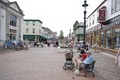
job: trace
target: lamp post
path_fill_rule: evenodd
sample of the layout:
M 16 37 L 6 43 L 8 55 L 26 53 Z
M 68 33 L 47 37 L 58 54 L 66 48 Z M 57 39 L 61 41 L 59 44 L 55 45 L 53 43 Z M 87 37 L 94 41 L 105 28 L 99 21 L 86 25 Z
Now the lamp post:
M 86 12 L 87 14 L 86 8 L 88 5 L 86 2 L 88 1 L 84 0 L 84 4 L 81 6 L 84 7 L 84 13 L 83 11 L 84 15 L 84 34 L 83 38 L 85 38 L 83 40 L 85 44 L 85 40 L 86 30 Z

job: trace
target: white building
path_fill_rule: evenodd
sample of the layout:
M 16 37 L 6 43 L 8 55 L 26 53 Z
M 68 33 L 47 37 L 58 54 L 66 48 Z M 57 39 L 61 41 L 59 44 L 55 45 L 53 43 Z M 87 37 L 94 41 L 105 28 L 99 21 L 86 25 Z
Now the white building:
M 30 41 L 38 41 L 38 42 L 44 39 L 43 34 L 42 23 L 43 22 L 37 19 L 24 19 L 23 25 L 22 28 L 23 39 L 26 39 Z
M 44 34 L 43 34 L 46 39 L 49 40 L 53 40 L 54 36 L 53 31 L 46 27 L 42 27 L 43 29 Z
M 6 39 L 14 39 L 19 40 L 17 39 L 21 38 L 21 26 L 23 19 L 24 14 L 23 13 L 16 1 L 15 2 L 11 2 L 8 0 L 0 0 L 0 46 L 2 46 Z
M 85 23 L 76 21 L 73 25 L 73 35 L 75 42 L 80 41 L 82 41 L 84 36 L 84 24 Z
M 112 48 L 112 49 L 120 47 L 120 0 L 105 0 L 92 12 L 91 13 L 87 18 L 86 31 L 87 36 L 86 39 L 87 43 L 88 42 L 92 45 L 94 45 L 96 42 L 102 49 L 102 47 L 108 49 L 108 48 Z

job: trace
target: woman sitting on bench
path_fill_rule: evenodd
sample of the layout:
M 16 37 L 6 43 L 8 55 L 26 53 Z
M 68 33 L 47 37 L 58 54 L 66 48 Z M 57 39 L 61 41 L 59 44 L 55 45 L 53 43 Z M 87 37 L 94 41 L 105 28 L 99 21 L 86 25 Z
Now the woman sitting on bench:
M 91 64 L 94 60 L 94 58 L 92 56 L 90 51 L 88 51 L 87 54 L 87 58 L 86 59 L 82 61 L 83 60 L 79 61 L 79 66 L 77 68 L 78 70 L 84 68 L 86 64 Z
M 80 52 L 79 57 L 75 59 L 76 65 L 76 66 L 74 70 L 78 69 L 80 62 L 86 59 L 87 57 L 87 55 L 85 51 L 83 50 L 85 49 L 81 49 Z

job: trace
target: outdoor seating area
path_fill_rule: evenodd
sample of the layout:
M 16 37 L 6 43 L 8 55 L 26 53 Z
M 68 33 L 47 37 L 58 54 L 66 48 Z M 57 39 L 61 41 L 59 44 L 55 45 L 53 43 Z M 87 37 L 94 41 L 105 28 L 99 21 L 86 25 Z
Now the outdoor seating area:
M 75 72 L 73 73 L 77 76 L 78 74 L 79 76 L 82 75 L 83 72 L 83 76 L 86 77 L 88 75 L 95 77 L 94 73 L 93 69 L 94 71 L 94 65 L 95 67 L 96 60 L 93 58 L 92 53 L 91 51 L 87 51 L 86 53 L 85 49 L 82 48 L 80 51 L 80 53 L 78 57 L 76 58 L 75 59 L 75 64 L 74 62 L 72 58 L 73 58 L 73 51 L 72 49 L 67 49 L 65 52 L 65 56 L 66 56 L 67 56 L 68 53 L 68 56 L 69 57 L 71 53 L 72 57 L 70 58 L 69 58 L 66 57 L 66 58 L 66 60 L 63 66 L 63 70 L 71 70 Z

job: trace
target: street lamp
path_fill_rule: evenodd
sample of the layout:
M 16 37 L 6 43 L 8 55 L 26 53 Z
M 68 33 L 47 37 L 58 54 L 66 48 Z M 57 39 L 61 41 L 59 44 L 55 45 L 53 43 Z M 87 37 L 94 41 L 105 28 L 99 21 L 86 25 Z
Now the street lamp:
M 83 38 L 85 38 L 83 40 L 85 44 L 85 40 L 86 28 L 86 12 L 87 14 L 86 8 L 88 5 L 86 2 L 88 1 L 84 0 L 84 4 L 81 6 L 84 7 L 84 13 L 83 11 L 84 15 L 84 34 Z

